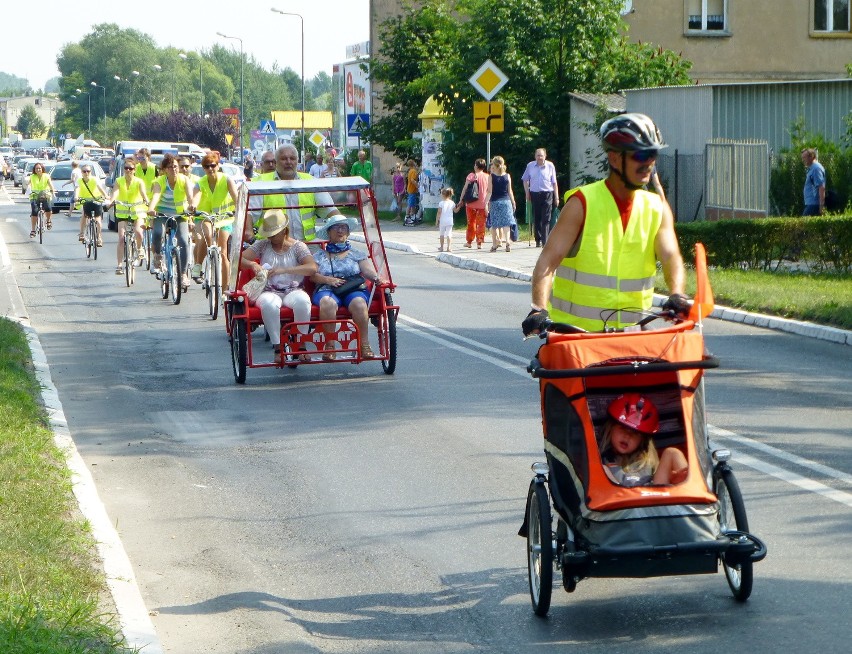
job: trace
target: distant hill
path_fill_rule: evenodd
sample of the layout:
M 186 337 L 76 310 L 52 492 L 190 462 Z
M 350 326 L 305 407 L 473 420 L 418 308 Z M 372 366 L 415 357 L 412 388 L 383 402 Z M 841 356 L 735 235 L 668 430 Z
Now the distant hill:
M 27 80 L 19 77 L 2 72 L 0 72 L 0 94 L 4 94 L 8 92 L 23 92 L 30 88 L 30 86 Z
M 60 90 L 59 82 L 61 77 L 57 76 L 47 81 L 43 90 L 47 94 L 58 94 Z

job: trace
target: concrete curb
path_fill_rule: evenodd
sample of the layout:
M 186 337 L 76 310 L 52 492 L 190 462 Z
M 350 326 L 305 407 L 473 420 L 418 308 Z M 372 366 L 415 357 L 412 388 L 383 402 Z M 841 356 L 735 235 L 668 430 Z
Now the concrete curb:
M 732 322 L 736 322 L 836 343 L 852 347 L 852 331 L 820 325 L 804 321 L 793 320 L 764 314 L 754 313 L 717 305 L 711 315 L 712 318 Z M 383 240 L 386 248 L 434 258 L 438 261 L 459 268 L 527 282 L 531 281 L 531 273 L 524 272 L 445 252 L 435 254 L 421 252 L 417 246 L 395 241 Z M 657 295 L 655 299 L 655 306 L 660 306 L 666 297 Z M 362 236 L 352 235 L 352 241 L 365 242 Z

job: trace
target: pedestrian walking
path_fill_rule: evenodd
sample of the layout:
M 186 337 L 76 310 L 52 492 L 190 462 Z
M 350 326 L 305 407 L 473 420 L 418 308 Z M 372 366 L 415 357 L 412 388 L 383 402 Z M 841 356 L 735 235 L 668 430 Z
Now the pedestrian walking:
M 468 174 L 461 192 L 459 203 L 456 208 L 456 212 L 460 209 L 461 205 L 465 206 L 467 222 L 466 240 L 465 247 L 472 248 L 472 243 L 476 239 L 477 249 L 481 249 L 485 236 L 486 212 L 485 197 L 489 182 L 489 175 L 487 171 L 487 164 L 484 158 L 477 158 L 474 163 L 474 171 Z
M 825 213 L 826 177 L 825 169 L 817 159 L 817 151 L 811 148 L 801 150 L 801 159 L 807 170 L 804 188 L 804 205 L 803 216 L 816 216 Z
M 488 187 L 485 201 L 492 232 L 492 243 L 491 252 L 496 252 L 504 242 L 506 251 L 510 252 L 510 243 L 509 232 L 511 225 L 514 221 L 514 213 L 516 209 L 516 204 L 512 188 L 511 177 L 507 170 L 503 157 L 495 156 L 492 160 Z
M 439 204 L 436 225 L 439 231 L 440 246 L 439 251 L 445 251 L 445 241 L 447 253 L 451 251 L 451 240 L 454 223 L 453 214 L 459 210 L 458 206 L 453 201 L 454 189 L 447 187 L 441 190 L 442 200 Z
M 536 247 L 544 246 L 549 235 L 552 209 L 559 207 L 558 186 L 554 164 L 546 159 L 547 155 L 545 148 L 540 148 L 535 151 L 535 159 L 528 164 L 522 176 L 525 192 L 526 203 L 531 203 L 533 216 Z

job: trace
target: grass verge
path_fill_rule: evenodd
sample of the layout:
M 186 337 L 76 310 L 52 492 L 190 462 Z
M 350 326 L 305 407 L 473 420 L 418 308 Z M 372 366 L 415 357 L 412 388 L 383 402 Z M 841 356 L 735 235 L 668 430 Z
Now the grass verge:
M 0 317 L 0 651 L 4 654 L 101 654 L 126 653 L 115 616 L 105 612 L 100 601 L 107 590 L 87 524 L 79 515 L 72 492 L 70 474 L 46 424 L 44 410 L 38 402 L 39 389 L 33 373 L 27 340 L 19 325 Z

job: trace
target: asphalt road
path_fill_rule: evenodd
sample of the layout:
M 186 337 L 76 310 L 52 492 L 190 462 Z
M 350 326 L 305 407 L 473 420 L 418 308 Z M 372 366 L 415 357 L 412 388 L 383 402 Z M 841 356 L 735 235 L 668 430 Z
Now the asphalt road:
M 718 440 L 735 450 L 734 466 L 745 496 L 752 530 L 769 543 L 769 557 L 755 567 L 755 592 L 744 606 L 733 601 L 722 575 L 626 580 L 586 580 L 570 595 L 557 588 L 548 619 L 533 617 L 528 598 L 524 541 L 518 536 L 532 461 L 543 460 L 537 386 L 523 370 L 536 344 L 521 341 L 518 324 L 528 305 L 527 284 L 449 267 L 420 256 L 389 252 L 401 312 L 397 373 L 387 377 L 377 363 L 304 366 L 296 370 L 249 370 L 246 386 L 234 385 L 224 325 L 207 319 L 203 295 L 195 286 L 177 307 L 158 297 L 158 285 L 145 273 L 130 290 L 114 272 L 114 232 L 97 262 L 86 260 L 76 239 L 76 220 L 58 216 L 42 247 L 29 240 L 26 205 L 0 206 L 0 226 L 32 324 L 37 329 L 75 441 L 121 536 L 167 653 L 254 654 L 317 652 L 561 652 L 572 646 L 586 652 L 840 651 L 849 646 L 852 568 L 848 555 L 852 512 L 852 369 L 850 348 L 733 324 L 708 322 L 708 345 L 724 366 L 708 374 L 708 414 Z

